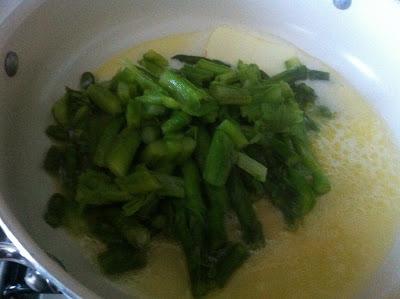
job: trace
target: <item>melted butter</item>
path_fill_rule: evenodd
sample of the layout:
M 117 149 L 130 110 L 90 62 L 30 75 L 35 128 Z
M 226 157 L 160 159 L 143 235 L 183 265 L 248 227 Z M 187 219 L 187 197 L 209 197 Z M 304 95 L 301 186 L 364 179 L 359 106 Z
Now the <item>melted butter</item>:
M 311 82 L 322 102 L 338 113 L 334 119 L 324 123 L 318 136 L 313 138 L 315 151 L 332 184 L 332 191 L 320 198 L 316 206 L 297 231 L 291 232 L 287 230 L 280 212 L 264 200 L 257 202 L 256 209 L 267 239 L 267 247 L 254 253 L 245 264 L 237 271 L 224 289 L 210 293 L 209 298 L 260 298 L 270 299 L 303 298 L 311 299 L 352 298 L 375 271 L 391 247 L 400 209 L 400 178 L 398 174 L 400 167 L 400 156 L 385 126 L 377 115 L 352 87 L 345 83 L 336 72 L 289 44 L 273 36 L 258 36 L 222 26 L 211 33 L 197 33 L 171 36 L 141 44 L 113 58 L 102 66 L 97 73 L 100 78 L 107 79 L 119 69 L 121 60 L 125 58 L 136 60 L 147 50 L 151 48 L 168 57 L 178 53 L 195 54 L 206 54 L 210 57 L 232 62 L 242 59 L 246 62 L 255 62 L 270 73 L 281 71 L 284 60 L 295 55 L 308 65 L 331 72 L 331 82 Z M 132 293 L 144 298 L 191 298 L 184 258 L 179 247 L 164 240 L 154 241 L 149 254 L 149 264 L 145 269 L 116 277 L 116 282 Z M 230 227 L 236 235 L 239 229 L 237 223 L 231 223 Z M 207 44 L 204 36 L 210 36 Z

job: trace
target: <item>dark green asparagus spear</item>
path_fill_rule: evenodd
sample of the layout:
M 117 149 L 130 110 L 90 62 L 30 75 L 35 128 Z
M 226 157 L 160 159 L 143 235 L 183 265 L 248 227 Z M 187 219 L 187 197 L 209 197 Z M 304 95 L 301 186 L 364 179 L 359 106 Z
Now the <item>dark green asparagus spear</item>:
M 170 109 L 179 109 L 181 108 L 181 104 L 176 100 L 169 96 L 158 91 L 152 91 L 154 90 L 148 91 L 149 90 L 145 91 L 144 95 L 138 97 L 135 99 L 145 104 L 163 106 Z
M 125 191 L 121 191 L 118 187 L 113 181 L 112 178 L 103 173 L 91 170 L 87 170 L 80 175 L 78 181 L 77 192 L 75 200 L 80 203 L 84 205 L 107 205 L 115 203 L 122 202 L 130 201 L 131 197 L 129 193 Z
M 139 64 L 146 68 L 152 75 L 158 77 L 165 69 L 168 65 L 168 61 L 161 55 L 155 51 L 153 50 L 149 50 L 144 54 L 142 59 L 139 62 Z
M 139 127 L 141 123 L 142 113 L 143 108 L 142 107 L 142 103 L 137 100 L 136 98 L 134 99 L 129 99 L 128 101 L 125 116 L 128 127 L 132 127 L 137 128 Z
M 93 103 L 97 106 L 103 111 L 112 115 L 116 115 L 122 112 L 121 102 L 112 92 L 105 88 L 99 85 L 93 84 L 87 88 L 87 93 Z
M 59 171 L 64 162 L 64 157 L 65 149 L 58 146 L 51 146 L 47 152 L 44 160 L 43 167 L 43 168 L 51 174 L 58 174 Z
M 211 142 L 211 138 L 207 130 L 204 126 L 199 126 L 198 128 L 195 152 L 194 156 L 201 170 L 204 171 L 204 169 Z
M 185 65 L 184 67 L 180 69 L 181 74 L 183 74 L 187 79 L 193 83 L 198 86 L 203 87 L 207 86 L 213 79 L 216 75 L 211 71 L 197 67 L 190 65 Z
M 203 58 L 196 62 L 196 67 L 209 71 L 215 74 L 216 75 L 220 75 L 222 74 L 230 71 L 230 67 L 213 61 L 208 60 Z
M 172 57 L 172 58 L 188 64 L 195 64 L 199 61 L 203 59 L 203 60 L 207 60 L 211 62 L 219 64 L 225 66 L 230 67 L 230 65 L 219 60 L 214 59 L 210 59 L 200 56 L 198 56 L 188 55 L 179 54 Z
M 122 176 L 126 175 L 130 167 L 131 163 L 140 144 L 140 135 L 134 127 L 128 127 L 121 132 L 116 138 L 113 146 L 108 153 L 106 159 L 107 165 L 110 170 L 117 176 Z
M 263 247 L 265 243 L 264 237 L 261 224 L 258 220 L 252 204 L 249 199 L 249 195 L 240 177 L 239 169 L 233 169 L 228 182 L 228 186 L 231 202 L 232 207 L 236 214 L 241 225 L 242 233 L 243 240 L 251 247 L 256 248 Z
M 126 106 L 131 98 L 131 91 L 130 86 L 128 83 L 121 81 L 123 82 L 119 82 L 117 86 L 117 94 L 123 106 Z
M 185 198 L 184 182 L 182 178 L 174 176 L 161 173 L 153 173 L 154 175 L 157 179 L 161 186 L 160 190 L 156 192 L 161 196 L 173 197 L 178 198 Z
M 47 208 L 45 214 L 44 213 L 44 218 L 46 222 L 47 223 L 54 228 L 61 227 L 64 223 L 64 219 L 67 202 L 67 199 L 61 194 L 59 193 L 55 193 L 57 194 L 53 194 L 47 204 Z
M 69 96 L 65 95 L 55 102 L 52 109 L 52 113 L 54 118 L 57 123 L 63 126 L 67 125 L 69 120 L 68 109 L 68 105 L 67 100 L 68 102 L 68 97 Z
M 246 137 L 241 130 L 240 126 L 235 123 L 234 122 L 227 119 L 226 118 L 217 128 L 225 132 L 231 139 L 235 144 L 238 149 L 241 149 L 245 147 L 249 144 L 249 142 Z
M 224 287 L 227 282 L 232 275 L 248 258 L 250 254 L 244 245 L 240 243 L 234 243 L 228 245 L 224 250 L 223 254 L 218 260 L 216 267 L 216 274 L 215 276 L 217 285 L 221 288 Z
M 80 88 L 82 89 L 86 89 L 91 85 L 95 83 L 95 79 L 94 75 L 90 72 L 85 72 L 81 75 L 80 82 Z
M 180 111 L 175 111 L 171 116 L 171 117 L 162 124 L 161 128 L 164 134 L 167 134 L 181 130 L 183 128 L 188 125 L 191 121 L 191 116 L 188 114 L 184 112 Z
M 320 71 L 316 70 L 308 70 L 308 79 L 313 80 L 327 80 L 327 82 L 330 78 L 330 76 L 329 72 Z
M 69 140 L 69 132 L 63 126 L 59 125 L 51 125 L 47 127 L 46 132 L 47 136 L 51 138 L 56 141 L 64 142 Z
M 98 257 L 98 262 L 103 272 L 110 275 L 115 274 L 122 273 L 130 270 L 142 268 L 146 265 L 147 261 L 145 252 L 140 250 L 136 250 L 128 245 L 113 245 L 108 248 L 105 252 L 101 253 Z
M 217 83 L 213 83 L 210 88 L 210 94 L 217 100 L 220 105 L 246 105 L 252 103 L 252 98 L 247 90 L 236 86 L 229 86 Z
M 115 139 L 122 128 L 124 124 L 124 118 L 114 118 L 108 125 L 101 136 L 95 151 L 94 155 L 93 160 L 96 165 L 101 167 L 105 166 L 106 161 L 105 160 L 108 153 L 113 145 Z
M 161 131 L 159 127 L 155 126 L 146 126 L 144 127 L 143 127 L 141 132 L 142 142 L 146 144 L 150 144 L 150 143 L 155 141 L 160 138 L 161 134 Z
M 207 196 L 208 194 L 209 207 L 207 211 L 208 224 L 207 233 L 207 238 L 210 250 L 216 250 L 221 248 L 227 241 L 227 234 L 225 226 L 225 218 L 229 199 L 225 187 L 217 187 L 207 184 L 206 183 Z
M 202 89 L 198 88 L 189 81 L 176 73 L 172 71 L 168 70 L 161 75 L 159 80 L 159 84 L 174 96 L 175 99 L 179 101 L 182 106 L 182 110 L 189 114 L 194 116 L 198 116 L 202 115 L 201 106 L 203 100 L 208 97 L 207 93 Z
M 216 186 L 223 186 L 226 182 L 228 178 L 233 164 L 236 159 L 235 148 L 234 144 L 230 137 L 222 130 L 216 130 L 212 139 L 203 174 L 204 179 L 210 184 Z
M 245 171 L 255 178 L 256 180 L 261 182 L 265 182 L 267 174 L 267 168 L 263 165 L 257 161 L 251 158 L 247 155 L 243 153 L 237 153 L 237 163 L 236 161 L 237 166 Z
M 204 223 L 205 209 L 204 203 L 202 198 L 201 187 L 201 177 L 198 169 L 196 165 L 193 160 L 189 160 L 183 164 L 182 168 L 182 172 L 184 181 L 184 185 L 186 201 L 186 207 L 190 210 L 191 214 L 196 215 L 199 221 Z
M 138 223 L 134 217 L 127 217 L 119 215 L 113 219 L 113 223 L 123 236 L 130 245 L 136 248 L 141 249 L 145 248 L 149 244 L 150 240 L 150 232 L 142 225 Z
M 124 176 L 116 178 L 116 182 L 121 190 L 134 194 L 139 194 L 153 192 L 161 188 L 161 185 L 158 180 L 157 177 L 152 174 L 149 170 L 145 169 L 140 169 L 135 171 L 127 176 Z

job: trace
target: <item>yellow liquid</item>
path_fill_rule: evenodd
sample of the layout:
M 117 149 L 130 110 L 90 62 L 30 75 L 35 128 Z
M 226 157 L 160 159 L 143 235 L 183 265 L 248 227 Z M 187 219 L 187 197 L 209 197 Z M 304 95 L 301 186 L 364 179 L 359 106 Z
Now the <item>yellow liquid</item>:
M 256 209 L 267 239 L 266 247 L 253 253 L 247 262 L 233 276 L 225 288 L 209 294 L 207 298 L 263 298 L 268 299 L 305 298 L 309 299 L 352 298 L 376 270 L 392 245 L 394 232 L 399 216 L 400 199 L 399 152 L 392 142 L 391 137 L 381 120 L 353 88 L 344 82 L 336 72 L 287 43 L 273 36 L 258 36 L 222 26 L 214 31 L 171 36 L 141 44 L 113 58 L 98 69 L 97 75 L 103 79 L 111 77 L 120 66 L 121 60 L 127 58 L 136 60 L 147 50 L 151 48 L 168 57 L 181 53 L 200 54 L 234 63 L 240 58 L 247 62 L 255 62 L 271 74 L 283 70 L 283 61 L 295 55 L 308 65 L 331 72 L 331 82 L 311 82 L 322 102 L 337 112 L 336 117 L 323 125 L 320 134 L 313 138 L 315 150 L 332 183 L 332 191 L 320 198 L 314 210 L 306 217 L 302 226 L 295 232 L 288 231 L 279 211 L 264 200 L 257 202 Z M 159 240 L 152 243 L 148 266 L 142 270 L 120 276 L 116 280 L 124 289 L 143 298 L 191 298 L 187 271 L 181 250 L 174 244 Z M 239 234 L 238 223 L 229 223 L 233 234 Z

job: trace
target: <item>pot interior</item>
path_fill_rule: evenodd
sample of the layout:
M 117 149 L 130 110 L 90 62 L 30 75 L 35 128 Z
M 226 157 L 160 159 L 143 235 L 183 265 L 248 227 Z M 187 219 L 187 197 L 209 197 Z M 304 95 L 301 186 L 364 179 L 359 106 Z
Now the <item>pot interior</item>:
M 78 244 L 59 230 L 53 230 L 44 223 L 42 216 L 46 202 L 55 189 L 54 181 L 41 169 L 43 155 L 50 144 L 43 131 L 51 121 L 49 106 L 62 95 L 64 85 L 77 86 L 79 76 L 83 71 L 95 69 L 115 53 L 144 41 L 176 33 L 200 31 L 222 25 L 232 25 L 261 33 L 270 33 L 282 37 L 313 56 L 320 59 L 341 73 L 372 105 L 384 119 L 391 130 L 397 143 L 400 139 L 400 108 L 399 93 L 400 63 L 400 35 L 394 31 L 399 27 L 400 4 L 391 1 L 381 2 L 369 0 L 355 2 L 346 10 L 338 10 L 331 1 L 224 1 L 110 1 L 106 0 L 68 1 L 57 0 L 53 1 L 33 1 L 21 4 L 0 26 L 0 58 L 3 59 L 8 51 L 15 51 L 19 58 L 19 68 L 16 76 L 9 78 L 4 70 L 0 68 L 0 175 L 1 217 L 13 234 L 38 262 L 44 266 L 74 293 L 87 298 L 95 294 L 110 298 L 125 297 L 114 285 L 104 278 L 88 260 Z M 384 265 L 371 281 L 362 298 L 382 298 L 382 294 L 396 294 L 395 285 L 400 283 L 399 260 L 400 246 L 395 245 Z M 55 262 L 47 258 L 45 251 L 61 260 L 68 274 Z

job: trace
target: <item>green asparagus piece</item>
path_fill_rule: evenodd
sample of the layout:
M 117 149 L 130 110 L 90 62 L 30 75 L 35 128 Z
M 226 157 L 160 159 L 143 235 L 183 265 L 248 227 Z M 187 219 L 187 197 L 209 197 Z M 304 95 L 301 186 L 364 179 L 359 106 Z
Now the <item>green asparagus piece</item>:
M 246 137 L 242 132 L 240 126 L 231 121 L 226 119 L 217 128 L 225 132 L 231 139 L 234 142 L 238 149 L 241 149 L 247 146 L 249 143 Z
M 267 168 L 263 165 L 257 161 L 251 158 L 247 155 L 243 153 L 238 153 L 237 156 L 237 163 L 236 161 L 237 166 L 245 171 L 251 175 L 257 180 L 261 182 L 265 182 L 267 174 Z
M 145 169 L 137 170 L 129 175 L 116 178 L 116 182 L 120 189 L 127 192 L 134 194 L 139 194 L 153 192 L 161 188 L 161 185 L 156 177 L 150 173 L 151 172 Z
M 144 206 L 147 204 L 148 198 L 146 195 L 140 194 L 142 195 L 135 195 L 129 202 L 125 203 L 122 207 L 122 209 L 124 216 L 131 216 L 135 214 L 137 212 Z
M 136 128 L 140 126 L 141 122 L 142 104 L 136 99 L 132 99 L 132 98 L 128 100 L 125 117 L 126 117 L 126 121 L 129 128 L 130 127 Z
M 71 118 L 71 125 L 74 127 L 78 126 L 83 122 L 85 121 L 90 112 L 90 108 L 88 106 L 84 105 L 80 107 Z
M 330 79 L 330 75 L 329 72 L 320 71 L 316 70 L 308 70 L 308 79 L 313 80 L 328 80 Z
M 183 164 L 182 169 L 183 178 L 184 182 L 184 186 L 186 201 L 186 207 L 190 210 L 191 214 L 195 215 L 199 220 L 199 221 L 204 222 L 205 212 L 205 208 L 204 203 L 202 198 L 201 187 L 201 177 L 198 169 L 196 165 L 193 160 L 189 160 Z
M 141 154 L 141 156 L 140 160 L 145 163 L 150 165 L 154 165 L 159 162 L 168 155 L 168 151 L 166 143 L 164 140 L 157 140 L 155 141 L 150 143 L 146 146 Z
M 135 218 L 131 217 L 127 217 L 119 215 L 119 216 L 115 218 L 113 222 L 116 227 L 121 233 L 129 244 L 134 247 L 140 249 L 145 248 L 149 244 L 150 240 L 150 233 L 143 225 L 139 224 Z
M 54 194 L 53 194 L 47 204 L 47 208 L 45 214 L 44 213 L 44 218 L 46 222 L 47 223 L 54 228 L 61 227 L 64 223 L 64 219 L 67 202 L 67 200 L 62 194 L 58 193 Z
M 75 193 L 77 181 L 78 163 L 78 152 L 75 146 L 69 145 L 65 147 L 63 163 L 61 169 L 61 180 L 63 184 L 64 189 L 70 195 L 74 195 Z
M 117 86 L 117 94 L 122 104 L 122 105 L 126 106 L 128 103 L 131 97 L 130 95 L 131 91 L 129 84 L 125 82 L 119 82 Z
M 135 82 L 140 86 L 142 90 L 152 90 L 161 91 L 161 89 L 159 85 L 154 81 L 152 77 L 147 74 L 141 69 L 138 68 L 138 67 L 131 63 L 127 63 L 127 67 L 124 69 L 125 75 L 126 73 L 125 77 L 129 78 L 128 80 Z
M 153 50 L 150 50 L 144 54 L 142 60 L 139 61 L 139 64 L 146 68 L 151 74 L 157 77 L 163 72 L 168 65 L 168 61 L 161 55 Z
M 151 227 L 156 230 L 159 231 L 163 229 L 167 224 L 166 217 L 163 215 L 158 215 L 154 217 L 151 222 Z
M 94 162 L 97 166 L 104 167 L 106 162 L 105 160 L 108 153 L 113 145 L 115 139 L 122 128 L 124 124 L 124 118 L 117 118 L 112 120 L 106 128 L 101 136 L 96 149 L 93 159 Z
M 141 136 L 142 138 L 142 142 L 146 144 L 150 144 L 150 143 L 155 141 L 160 138 L 161 134 L 161 130 L 158 127 L 154 126 L 147 126 L 142 128 Z
M 334 115 L 328 107 L 321 105 L 319 106 L 318 107 L 318 111 L 319 115 L 325 118 L 326 118 L 330 119 L 334 117 Z
M 94 104 L 99 107 L 103 111 L 112 115 L 116 115 L 122 112 L 121 102 L 120 101 L 112 92 L 105 88 L 99 85 L 98 85 L 93 84 L 88 87 L 87 92 L 88 95 Z
M 149 104 L 153 105 L 164 106 L 167 108 L 172 109 L 180 109 L 181 105 L 178 101 L 173 98 L 162 93 L 157 91 L 145 91 L 144 95 L 138 97 L 135 99 L 145 104 Z
M 179 156 L 178 157 L 178 162 L 182 163 L 189 159 L 194 151 L 196 146 L 196 141 L 192 138 L 186 136 L 182 138 L 182 150 Z
M 161 128 L 164 134 L 166 134 L 180 130 L 188 125 L 191 121 L 191 116 L 188 114 L 184 112 L 180 111 L 177 111 L 172 114 L 170 118 L 162 124 Z
M 247 260 L 250 255 L 249 251 L 246 248 L 243 244 L 239 243 L 234 243 L 227 246 L 222 255 L 219 259 L 216 266 L 216 276 L 215 274 L 217 284 L 220 288 L 224 287 L 229 279 L 236 270 Z
M 64 160 L 64 154 L 65 150 L 58 146 L 51 146 L 46 154 L 45 159 L 43 164 L 43 168 L 47 171 L 52 174 L 57 174 L 63 164 Z
M 169 92 L 172 94 L 175 99 L 179 101 L 182 107 L 182 110 L 191 115 L 196 116 L 201 116 L 201 104 L 204 99 L 208 97 L 207 93 L 203 90 L 195 86 L 191 82 L 170 70 L 166 70 L 161 75 L 159 80 L 159 84 Z
M 201 170 L 204 170 L 205 165 L 210 146 L 211 140 L 211 138 L 207 130 L 203 125 L 198 128 L 196 144 L 198 144 L 197 145 L 195 149 L 195 158 Z
M 201 222 L 195 214 L 192 217 L 189 209 L 189 212 L 181 200 L 176 200 L 174 203 L 174 212 L 173 225 L 175 234 L 182 246 L 186 257 L 186 261 L 190 277 L 192 294 L 196 297 L 203 296 L 207 293 L 210 287 L 206 279 L 206 269 L 203 265 L 203 259 L 202 257 L 204 248 L 203 245 L 203 229 Z
M 56 102 L 53 106 L 52 111 L 54 119 L 61 125 L 65 126 L 67 125 L 69 120 L 68 111 L 68 102 L 67 104 L 68 99 L 67 95 L 65 95 L 57 101 Z
M 178 134 L 174 133 L 176 134 L 171 134 L 164 136 L 164 140 L 166 148 L 165 159 L 166 160 L 176 163 L 177 158 L 180 157 L 182 158 L 182 154 L 184 150 L 183 147 L 184 146 L 183 141 L 184 136 L 182 134 Z
M 252 103 L 252 98 L 247 90 L 236 86 L 229 86 L 216 83 L 211 85 L 210 90 L 210 94 L 217 100 L 220 105 L 244 105 Z
M 204 179 L 210 184 L 216 186 L 223 186 L 226 182 L 228 178 L 233 164 L 236 159 L 234 144 L 230 137 L 226 133 L 221 130 L 216 130 L 212 139 L 209 152 L 206 161 L 204 169 L 203 174 Z
M 226 85 L 230 85 L 236 83 L 237 83 L 241 80 L 240 79 L 238 72 L 235 70 L 232 69 L 228 72 L 226 72 L 217 76 L 216 75 L 215 82 L 218 83 Z
M 313 179 L 313 189 L 317 194 L 322 195 L 330 191 L 331 187 L 329 180 L 321 168 L 318 162 L 313 155 L 310 148 L 308 141 L 304 135 L 302 139 L 294 137 L 293 136 L 292 141 L 297 152 L 300 156 L 305 165 L 312 171 Z
M 239 60 L 237 67 L 238 72 L 238 76 L 244 88 L 245 87 L 257 86 L 261 80 L 263 74 L 256 64 L 246 64 Z
M 62 141 L 60 142 L 67 141 L 68 141 L 69 137 L 69 132 L 63 126 L 59 125 L 51 125 L 47 127 L 46 132 L 47 136 L 51 138 L 56 141 Z
M 196 64 L 198 61 L 203 60 L 207 60 L 211 62 L 225 66 L 230 67 L 230 65 L 219 60 L 214 59 L 210 59 L 203 57 L 199 56 L 187 55 L 180 54 L 172 57 L 172 59 L 175 59 L 188 64 Z
M 154 216 L 160 212 L 160 206 L 163 202 L 157 193 L 149 193 L 142 197 L 143 199 L 144 197 L 144 203 L 134 214 L 136 218 L 137 219 L 141 222 L 145 221 L 144 222 L 148 223 Z M 125 207 L 127 213 L 128 212 L 130 211 L 128 210 L 134 207 L 132 206 L 129 207 Z M 124 210 L 123 208 L 123 212 L 124 214 Z M 130 203 L 125 204 L 127 205 Z M 124 208 L 125 205 L 122 207 Z
M 77 189 L 76 201 L 82 204 L 91 205 L 103 205 L 112 204 L 118 202 L 122 202 L 129 201 L 131 198 L 128 192 L 121 191 L 111 178 L 103 173 L 90 170 L 85 171 L 79 177 Z
M 144 104 L 142 110 L 143 118 L 148 119 L 153 119 L 159 117 L 161 117 L 165 115 L 167 111 L 165 107 L 161 105 L 148 104 Z
M 146 259 L 146 255 L 144 251 L 136 250 L 132 249 L 130 246 L 124 245 L 115 245 L 108 248 L 105 252 L 101 253 L 98 257 L 98 262 L 102 271 L 106 274 L 111 275 L 125 272 L 130 270 L 143 268 L 147 263 Z
M 268 79 L 269 82 L 274 82 L 285 81 L 290 83 L 295 81 L 308 79 L 307 78 L 308 74 L 308 72 L 307 68 L 303 65 L 299 65 L 299 66 L 291 68 L 278 74 L 273 76 Z
M 285 61 L 285 66 L 287 70 L 295 68 L 302 66 L 302 64 L 298 58 L 297 57 L 293 57 Z
M 211 71 L 194 66 L 190 65 L 184 65 L 184 66 L 180 71 L 188 80 L 198 86 L 203 87 L 207 86 L 214 78 L 215 74 Z
M 157 179 L 161 187 L 157 192 L 160 196 L 163 196 L 179 198 L 185 198 L 184 182 L 182 178 L 174 176 L 161 173 L 154 173 L 154 175 Z
M 120 211 L 116 208 L 112 208 L 108 206 L 107 209 L 103 209 L 98 206 L 87 206 L 84 211 L 84 215 L 85 221 L 89 234 L 94 237 L 103 242 L 106 246 L 117 245 L 125 245 L 126 243 L 123 236 L 121 235 L 119 230 L 115 227 L 114 223 L 119 216 L 120 218 Z
M 230 194 L 231 204 L 237 216 L 241 226 L 242 232 L 242 237 L 245 242 L 250 246 L 254 248 L 264 247 L 265 241 L 263 233 L 261 224 L 258 220 L 253 207 L 249 199 L 248 193 L 240 177 L 240 174 L 237 169 L 233 169 L 228 182 L 229 196 Z
M 190 244 L 186 253 L 186 254 L 192 286 L 192 293 L 196 296 L 204 295 L 210 287 L 206 279 L 206 269 L 204 266 L 204 255 L 206 250 L 204 237 L 205 229 L 205 206 L 202 198 L 201 189 L 201 178 L 197 166 L 193 160 L 188 160 L 182 167 L 182 172 L 184 180 L 185 192 L 186 199 L 185 206 L 187 213 L 187 221 L 189 229 L 190 238 L 189 239 Z
M 109 169 L 117 176 L 122 176 L 126 175 L 130 167 L 131 163 L 140 144 L 140 135 L 134 127 L 128 127 L 121 132 L 116 138 L 113 146 L 108 153 L 106 159 L 106 163 Z
M 229 201 L 227 192 L 225 187 L 217 187 L 207 184 L 206 183 L 206 187 L 208 198 L 209 203 L 208 214 L 208 222 L 207 237 L 210 249 L 215 250 L 219 249 L 224 246 L 228 239 L 226 230 L 225 225 L 225 218 Z
M 84 72 L 81 76 L 80 81 L 80 85 L 81 89 L 86 89 L 91 85 L 95 83 L 95 79 L 94 75 L 90 72 Z
M 197 61 L 196 66 L 197 67 L 201 69 L 209 71 L 215 74 L 215 75 L 219 75 L 227 72 L 230 71 L 230 67 L 228 66 L 226 66 L 220 63 L 215 62 L 205 59 L 199 59 L 201 60 Z

